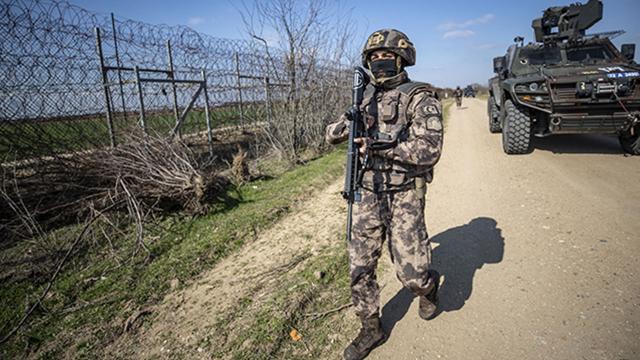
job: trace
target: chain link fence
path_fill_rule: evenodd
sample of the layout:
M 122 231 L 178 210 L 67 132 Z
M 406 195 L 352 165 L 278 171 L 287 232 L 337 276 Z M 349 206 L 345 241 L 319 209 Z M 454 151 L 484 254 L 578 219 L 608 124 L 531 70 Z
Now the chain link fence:
M 0 163 L 42 156 L 48 156 L 117 145 L 133 132 L 142 132 L 180 136 L 211 133 L 224 129 L 276 123 L 291 111 L 290 101 L 293 92 L 296 99 L 308 99 L 303 115 L 322 125 L 348 104 L 349 70 L 344 66 L 314 59 L 299 62 L 309 76 L 292 86 L 289 81 L 286 54 L 256 41 L 231 40 L 212 37 L 183 26 L 155 25 L 91 12 L 63 1 L 53 0 L 3 0 L 0 4 L 0 149 Z M 304 137 L 306 129 L 294 127 L 291 131 L 275 136 Z

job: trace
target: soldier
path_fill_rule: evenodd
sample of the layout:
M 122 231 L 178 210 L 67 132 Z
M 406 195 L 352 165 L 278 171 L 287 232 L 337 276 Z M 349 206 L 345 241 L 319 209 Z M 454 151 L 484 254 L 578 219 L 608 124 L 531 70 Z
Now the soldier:
M 426 84 L 410 81 L 404 68 L 415 64 L 415 48 L 404 33 L 393 29 L 385 29 L 375 32 L 369 37 L 362 52 L 362 64 L 371 71 L 372 81 L 366 88 L 361 109 L 369 138 L 356 139 L 361 155 L 369 151 L 371 166 L 364 174 L 362 181 L 362 199 L 354 206 L 352 240 L 348 245 L 352 298 L 355 310 L 362 323 L 360 333 L 344 351 L 344 359 L 363 359 L 371 350 L 385 341 L 387 336 L 381 327 L 379 312 L 379 289 L 376 279 L 376 267 L 386 238 L 397 276 L 403 285 L 419 297 L 419 316 L 427 320 L 433 317 L 436 311 L 439 274 L 430 268 L 431 250 L 425 224 L 424 213 L 426 186 L 432 179 L 434 166 L 440 158 L 443 136 L 441 104 Z M 326 140 L 334 144 L 347 140 L 349 120 L 346 113 L 326 128 Z M 383 139 L 393 145 L 384 150 L 368 150 L 370 138 Z
M 462 100 L 463 92 L 460 87 L 461 86 L 457 86 L 457 87 L 453 94 L 455 98 L 457 108 L 461 107 L 462 103 Z

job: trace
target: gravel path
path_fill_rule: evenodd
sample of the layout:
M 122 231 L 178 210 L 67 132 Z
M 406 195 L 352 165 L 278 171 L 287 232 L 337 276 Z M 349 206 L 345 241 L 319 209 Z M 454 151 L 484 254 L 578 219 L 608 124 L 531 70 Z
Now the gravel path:
M 434 265 L 444 276 L 441 292 L 441 312 L 436 319 L 426 322 L 417 316 L 417 301 L 402 289 L 391 270 L 381 275 L 384 326 L 392 332 L 388 342 L 369 356 L 374 359 L 640 359 L 640 191 L 640 157 L 624 157 L 614 137 L 588 135 L 556 136 L 535 140 L 535 150 L 529 155 L 507 156 L 501 150 L 501 134 L 489 134 L 485 100 L 465 99 L 461 109 L 452 108 L 445 136 L 444 153 L 427 196 L 427 224 L 434 246 Z

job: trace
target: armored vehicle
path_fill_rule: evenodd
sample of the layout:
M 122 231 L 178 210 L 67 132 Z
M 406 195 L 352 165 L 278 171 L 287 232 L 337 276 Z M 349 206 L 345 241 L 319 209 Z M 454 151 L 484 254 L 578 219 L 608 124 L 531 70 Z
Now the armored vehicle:
M 469 86 L 466 86 L 463 92 L 464 93 L 464 97 L 474 97 L 475 99 L 476 93 L 476 92 L 473 86 L 471 85 L 467 85 Z
M 624 150 L 629 154 L 640 155 L 640 66 L 634 62 L 635 44 L 624 44 L 619 51 L 610 40 L 614 36 L 624 32 L 620 31 L 589 35 L 584 32 L 602 18 L 603 3 L 599 0 L 590 0 L 585 4 L 578 3 L 567 6 L 547 8 L 541 17 L 532 22 L 536 42 L 524 45 L 522 37 L 515 37 L 515 44 L 509 47 L 505 56 L 494 58 L 493 63 L 495 76 L 489 80 L 490 95 L 488 101 L 489 128 L 492 133 L 502 132 L 503 151 L 508 154 L 522 154 L 530 151 L 532 136 L 544 136 L 561 133 L 587 133 L 616 134 Z

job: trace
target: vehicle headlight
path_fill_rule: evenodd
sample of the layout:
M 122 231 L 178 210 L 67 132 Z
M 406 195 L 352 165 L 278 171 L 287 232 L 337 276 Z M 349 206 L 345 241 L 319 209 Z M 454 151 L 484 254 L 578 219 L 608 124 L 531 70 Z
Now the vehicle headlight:
M 547 92 L 546 82 L 532 82 L 530 83 L 522 83 L 515 86 L 515 91 L 518 92 L 535 92 L 533 93 Z

